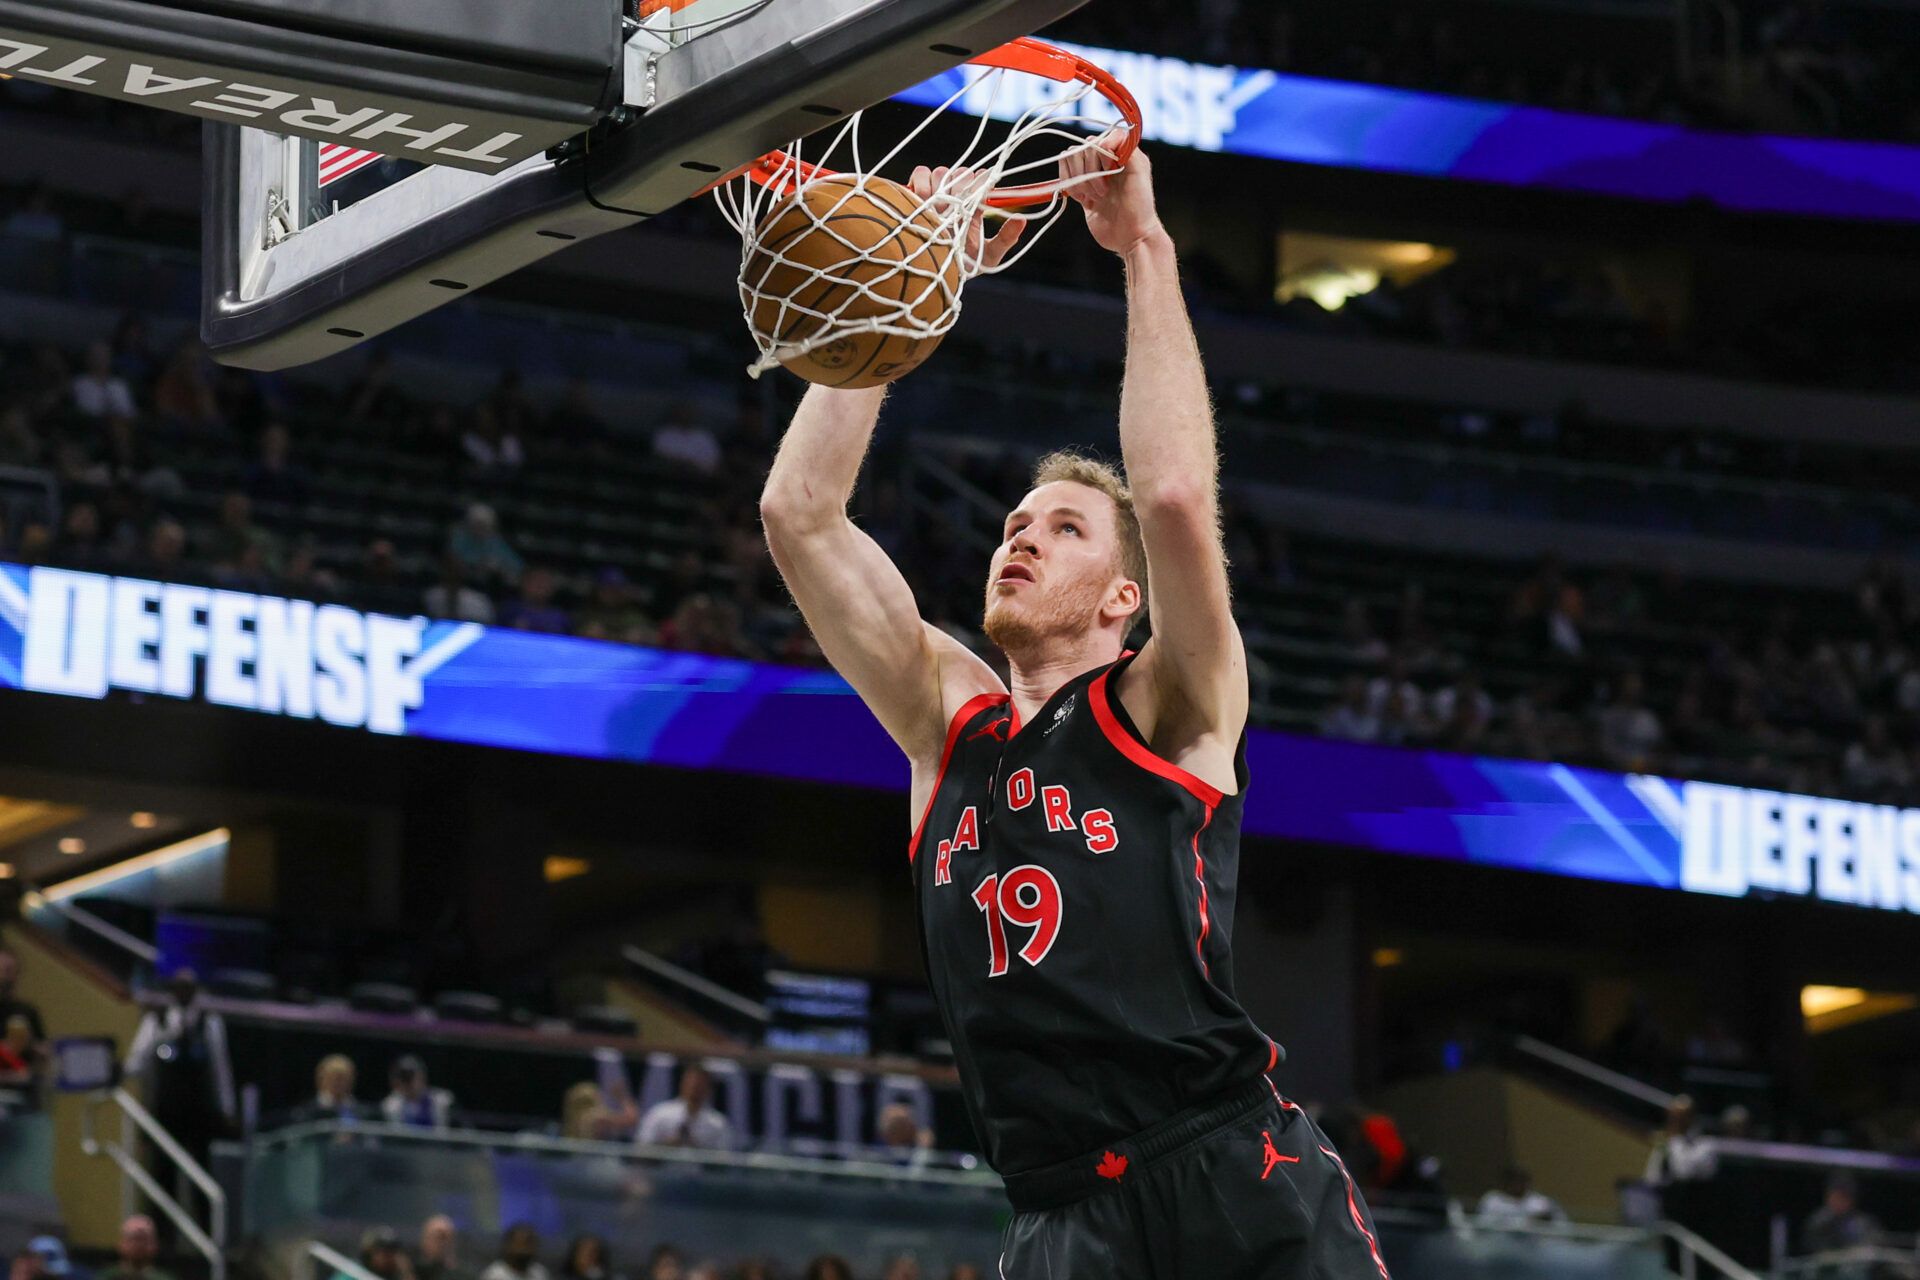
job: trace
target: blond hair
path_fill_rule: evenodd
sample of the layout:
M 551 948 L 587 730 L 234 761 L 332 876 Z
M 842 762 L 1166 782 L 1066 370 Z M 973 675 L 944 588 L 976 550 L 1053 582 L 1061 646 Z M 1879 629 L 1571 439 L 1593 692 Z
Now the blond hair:
M 1135 625 L 1147 618 L 1148 586 L 1148 563 L 1140 527 L 1131 492 L 1123 473 L 1111 464 L 1069 449 L 1060 449 L 1043 456 L 1034 465 L 1031 488 L 1058 481 L 1072 481 L 1100 491 L 1112 501 L 1116 516 L 1116 540 L 1115 567 L 1120 574 L 1136 583 L 1140 591 L 1140 606 L 1132 621 Z

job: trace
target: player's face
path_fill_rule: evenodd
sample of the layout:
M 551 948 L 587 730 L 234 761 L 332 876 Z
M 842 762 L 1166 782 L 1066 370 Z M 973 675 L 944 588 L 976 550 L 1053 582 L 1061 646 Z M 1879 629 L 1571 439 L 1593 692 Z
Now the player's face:
M 1004 520 L 1002 541 L 992 558 L 986 591 L 984 620 L 987 637 L 1003 649 L 1026 646 L 1056 636 L 1077 636 L 1090 628 L 1123 579 L 1117 568 L 1117 519 L 1112 500 L 1098 490 L 1072 481 L 1055 481 L 1030 491 Z

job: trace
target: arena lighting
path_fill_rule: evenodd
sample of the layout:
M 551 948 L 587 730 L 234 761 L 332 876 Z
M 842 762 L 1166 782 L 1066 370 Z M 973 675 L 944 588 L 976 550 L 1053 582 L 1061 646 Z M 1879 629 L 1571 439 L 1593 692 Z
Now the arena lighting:
M 15 868 L 13 864 L 9 863 L 0 863 L 0 879 L 10 879 L 14 877 L 15 873 Z M 30 899 L 38 895 L 29 895 Z M 32 905 L 31 901 L 27 905 Z
M 225 844 L 230 840 L 230 829 L 221 827 L 54 885 L 41 891 L 43 898 L 50 902 L 60 902 L 96 891 L 141 873 L 177 863 Z
M 591 870 L 591 861 L 581 858 L 553 855 L 544 860 L 544 877 L 547 883 L 557 883 L 570 879 L 585 875 Z
M 157 825 L 157 816 L 150 812 L 141 811 L 131 814 L 129 821 L 130 825 L 137 829 L 151 829 Z
M 84 839 L 77 837 L 66 837 L 59 840 L 57 847 L 60 854 L 72 856 L 82 854 L 86 851 L 87 845 Z
M 1405 952 L 1399 948 L 1382 948 L 1375 949 L 1372 956 L 1373 963 L 1376 968 L 1388 968 L 1400 966 L 1405 960 Z
M 1865 1002 L 1868 993 L 1858 988 L 1847 988 L 1819 985 L 1809 985 L 1802 988 L 1800 999 L 1803 1017 L 1812 1018 L 1856 1006 Z

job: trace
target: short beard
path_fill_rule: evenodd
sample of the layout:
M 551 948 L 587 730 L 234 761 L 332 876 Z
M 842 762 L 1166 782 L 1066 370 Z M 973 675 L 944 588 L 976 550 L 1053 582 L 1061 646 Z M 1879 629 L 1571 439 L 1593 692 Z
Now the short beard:
M 1045 608 L 1018 610 L 1004 606 L 995 596 L 995 585 L 989 583 L 983 618 L 983 630 L 989 641 L 1010 658 L 1035 654 L 1050 640 L 1064 636 L 1081 637 L 1094 626 L 1105 583 L 1092 583 L 1067 588 L 1063 597 L 1048 601 Z

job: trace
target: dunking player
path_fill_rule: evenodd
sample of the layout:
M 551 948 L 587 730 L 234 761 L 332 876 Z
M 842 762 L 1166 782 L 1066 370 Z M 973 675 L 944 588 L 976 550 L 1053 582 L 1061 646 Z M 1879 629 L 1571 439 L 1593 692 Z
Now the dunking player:
M 1006 1280 L 1225 1280 L 1387 1277 L 1369 1215 L 1332 1144 L 1266 1078 L 1280 1054 L 1237 1003 L 1229 944 L 1244 788 L 1249 682 L 1218 529 L 1216 445 L 1208 389 L 1143 152 L 1118 175 L 1074 188 L 1093 238 L 1126 264 L 1129 345 L 1119 424 L 1125 472 L 1068 452 L 1042 459 L 1030 490 L 1007 516 L 986 584 L 984 630 L 1009 661 L 1012 693 L 977 655 L 920 618 L 902 574 L 845 513 L 884 393 L 810 388 L 785 437 L 761 499 L 772 555 L 820 644 L 911 760 L 915 828 L 908 848 L 929 975 L 950 1032 L 972 1119 L 1016 1209 L 1000 1266 Z M 1144 610 L 1152 635 L 1136 654 L 1124 642 Z M 986 243 L 990 259 L 1007 252 L 1018 222 Z M 1084 152 L 1065 163 L 1081 176 L 1103 161 Z

